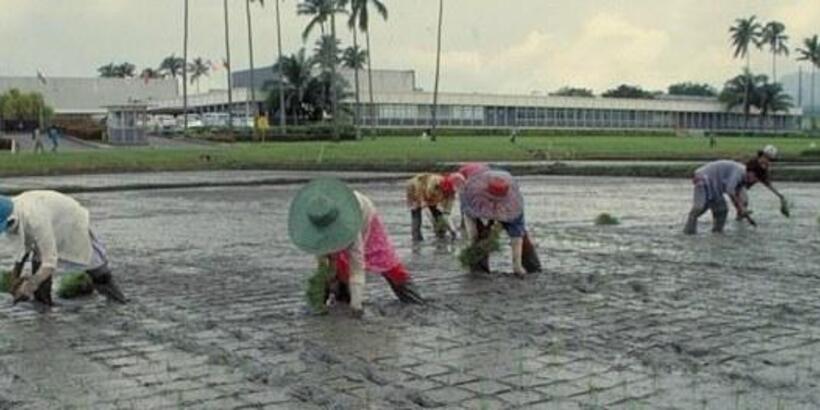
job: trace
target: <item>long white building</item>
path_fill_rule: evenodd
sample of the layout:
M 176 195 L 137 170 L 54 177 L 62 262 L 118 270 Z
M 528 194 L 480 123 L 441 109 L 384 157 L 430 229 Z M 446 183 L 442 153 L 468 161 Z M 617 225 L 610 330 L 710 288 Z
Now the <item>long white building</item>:
M 802 110 L 798 108 L 770 114 L 761 120 L 760 113 L 754 110 L 748 122 L 739 108 L 728 112 L 725 105 L 714 98 L 701 98 L 664 96 L 654 99 L 626 99 L 595 97 L 571 97 L 442 92 L 438 98 L 437 120 L 439 127 L 456 128 L 579 129 L 584 130 L 634 130 L 779 133 L 800 131 Z M 360 72 L 360 84 L 362 123 L 365 127 L 401 128 L 425 129 L 432 126 L 433 93 L 419 89 L 415 82 L 415 72 L 411 70 L 376 70 L 373 74 L 374 106 L 369 105 L 369 86 L 367 72 Z M 188 100 L 195 110 L 226 110 L 225 99 L 217 94 Z M 257 84 L 274 80 L 272 70 L 268 67 L 257 69 L 254 77 Z M 235 73 L 234 79 L 237 84 L 249 85 L 247 70 Z M 353 71 L 343 70 L 342 75 L 353 85 Z M 244 98 L 245 88 L 234 94 L 234 101 Z M 182 105 L 180 100 L 163 105 L 167 107 Z M 352 97 L 344 101 L 352 110 L 354 102 Z M 260 106 L 264 97 L 257 93 Z
M 729 111 L 717 99 L 662 96 L 656 99 L 631 99 L 570 97 L 443 92 L 438 95 L 437 124 L 444 128 L 628 130 L 789 133 L 801 131 L 802 110 L 798 108 L 771 114 L 763 118 L 754 110 L 748 122 L 740 109 Z M 58 114 L 96 114 L 105 112 L 104 106 L 140 102 L 149 104 L 153 112 L 177 114 L 182 113 L 183 102 L 175 79 L 144 81 L 139 79 L 69 78 L 49 78 L 45 84 L 35 77 L 0 77 L 0 93 L 12 88 L 41 93 Z M 369 104 L 370 85 L 365 71 L 360 72 L 359 85 L 361 97 L 362 126 L 369 127 L 425 129 L 432 126 L 432 93 L 418 88 L 413 70 L 376 70 L 373 74 L 374 105 Z M 189 112 L 226 112 L 230 110 L 239 115 L 253 111 L 253 103 L 264 112 L 265 92 L 256 92 L 256 102 L 248 102 L 248 88 L 238 87 L 233 90 L 233 106 L 229 108 L 227 91 L 221 89 L 188 97 Z M 274 79 L 272 68 L 266 67 L 255 71 L 255 83 L 261 84 Z M 247 70 L 234 73 L 235 84 L 241 85 L 248 76 Z M 353 71 L 342 70 L 342 75 L 353 85 Z M 342 102 L 352 109 L 355 104 L 351 97 Z M 271 120 L 275 123 L 277 116 L 271 115 Z

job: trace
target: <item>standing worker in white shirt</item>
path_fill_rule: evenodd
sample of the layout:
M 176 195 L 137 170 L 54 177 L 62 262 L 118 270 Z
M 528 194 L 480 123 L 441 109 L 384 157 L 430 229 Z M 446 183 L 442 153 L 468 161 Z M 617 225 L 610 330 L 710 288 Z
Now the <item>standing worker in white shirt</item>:
M 71 197 L 54 191 L 27 191 L 12 198 L 0 196 L 0 233 L 5 232 L 7 236 L 14 244 L 19 253 L 12 274 L 12 283 L 11 290 L 15 303 L 34 299 L 46 305 L 52 305 L 51 294 L 52 279 L 59 266 L 82 267 L 92 280 L 94 289 L 108 299 L 120 303 L 127 303 L 126 299 L 113 280 L 104 247 L 97 239 L 89 226 L 89 212 Z M 23 266 L 30 255 L 32 259 L 32 276 L 21 277 Z

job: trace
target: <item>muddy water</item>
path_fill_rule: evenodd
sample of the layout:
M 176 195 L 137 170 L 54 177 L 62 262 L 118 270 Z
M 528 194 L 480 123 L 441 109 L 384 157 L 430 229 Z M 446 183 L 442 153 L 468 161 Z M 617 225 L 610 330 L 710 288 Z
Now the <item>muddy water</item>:
M 382 278 L 369 276 L 367 314 L 362 321 L 350 320 L 342 309 L 320 317 L 306 311 L 302 298 L 303 282 L 314 261 L 288 243 L 286 228 L 287 206 L 297 187 L 282 186 L 122 192 L 76 195 L 91 210 L 94 228 L 106 243 L 118 278 L 134 303 L 116 309 L 95 298 L 69 302 L 43 316 L 22 307 L 0 307 L 0 409 L 7 403 L 30 408 L 57 407 L 65 403 L 113 408 L 179 406 L 226 408 L 254 405 L 315 408 L 502 408 L 520 406 L 543 408 L 820 408 L 820 323 L 820 225 L 820 185 L 778 184 L 794 204 L 792 219 L 780 217 L 776 199 L 760 186 L 749 195 L 759 228 L 731 221 L 724 235 L 709 234 L 710 216 L 702 217 L 699 236 L 687 237 L 680 233 L 691 197 L 691 184 L 683 180 L 522 177 L 528 223 L 547 273 L 521 281 L 504 276 L 472 277 L 461 271 L 454 256 L 461 244 L 431 242 L 415 246 L 410 243 L 409 221 L 400 184 L 362 184 L 355 187 L 374 199 L 403 258 L 430 304 L 424 307 L 404 307 L 395 302 Z M 596 227 L 591 221 L 602 211 L 619 217 L 620 226 Z M 493 268 L 501 273 L 511 271 L 507 249 L 492 259 Z M 73 368 L 86 377 L 67 386 L 62 378 Z M 0 250 L 3 263 L 12 263 L 7 246 Z M 42 360 L 39 351 L 51 352 L 53 360 Z

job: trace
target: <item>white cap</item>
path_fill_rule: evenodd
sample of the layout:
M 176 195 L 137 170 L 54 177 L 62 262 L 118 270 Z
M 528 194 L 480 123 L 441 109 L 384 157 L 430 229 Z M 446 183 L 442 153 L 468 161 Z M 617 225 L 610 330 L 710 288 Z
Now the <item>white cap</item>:
M 764 155 L 773 160 L 777 158 L 778 151 L 776 147 L 772 145 L 767 145 L 763 148 L 762 152 Z

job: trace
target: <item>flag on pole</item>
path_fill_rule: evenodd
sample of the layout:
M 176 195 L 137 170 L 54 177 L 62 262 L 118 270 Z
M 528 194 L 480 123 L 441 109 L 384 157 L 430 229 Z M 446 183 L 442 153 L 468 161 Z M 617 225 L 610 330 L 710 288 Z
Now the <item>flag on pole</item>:
M 41 70 L 37 70 L 37 77 L 40 82 L 44 85 L 47 85 L 47 80 L 45 76 L 42 72 Z
M 223 59 L 223 67 L 226 69 L 230 69 L 230 65 L 226 59 Z

